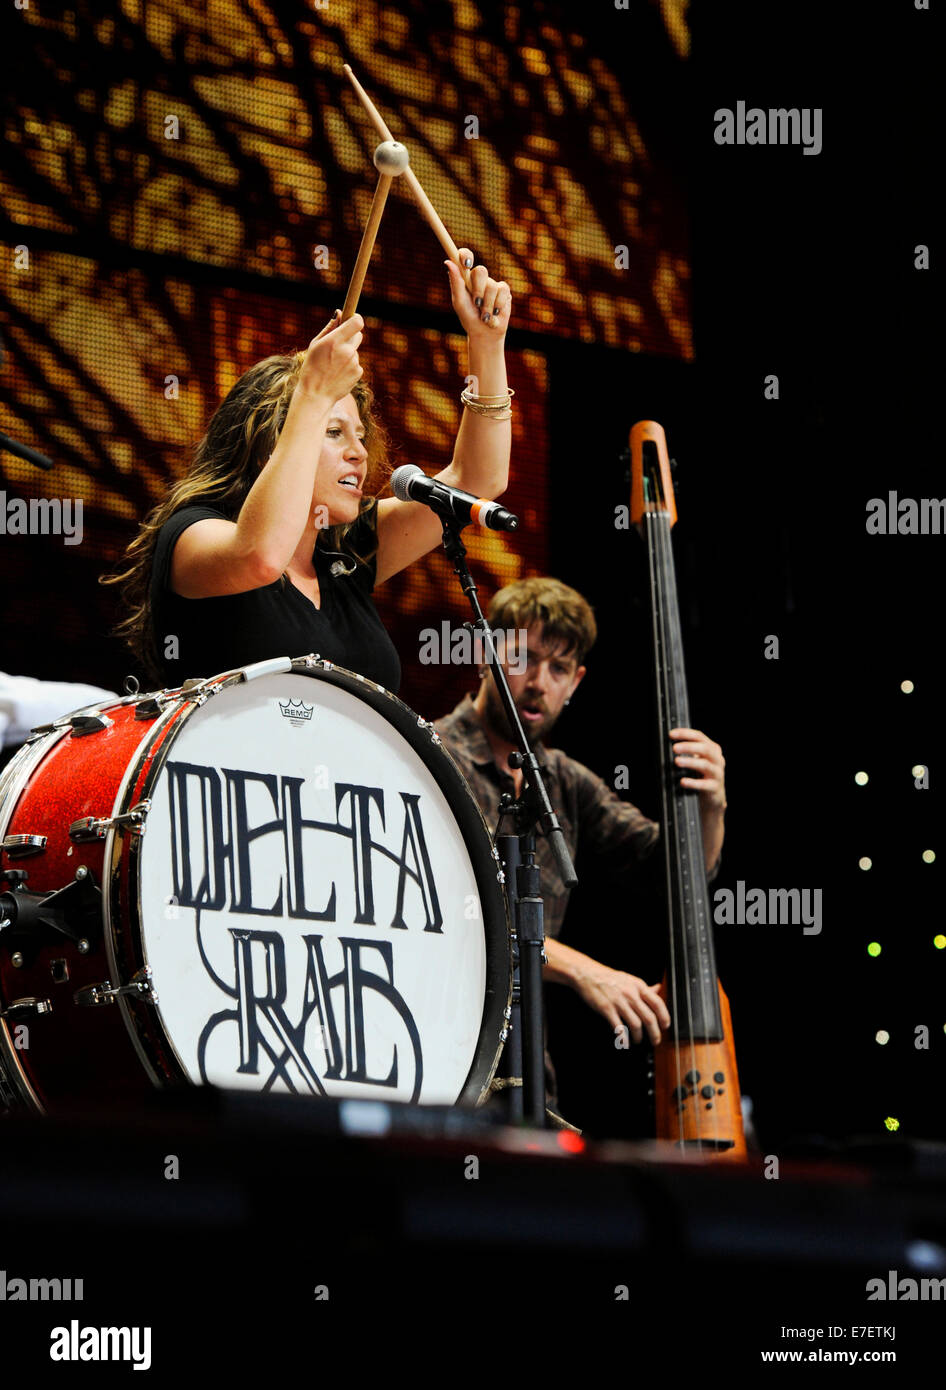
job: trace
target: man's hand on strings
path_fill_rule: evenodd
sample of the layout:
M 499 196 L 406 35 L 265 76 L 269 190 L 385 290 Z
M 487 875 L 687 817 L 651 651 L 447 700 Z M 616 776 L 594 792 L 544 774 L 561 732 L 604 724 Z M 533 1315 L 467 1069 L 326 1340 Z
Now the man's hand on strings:
M 624 972 L 612 969 L 600 963 L 591 961 L 574 979 L 574 987 L 587 1004 L 605 1017 L 615 1032 L 626 1026 L 634 1043 L 640 1043 L 645 1032 L 652 1045 L 658 1045 L 664 1032 L 670 1027 L 670 1014 L 657 986 L 648 985 L 643 979 Z
M 676 728 L 670 731 L 675 765 L 683 774 L 680 779 L 681 787 L 695 790 L 704 798 L 700 809 L 726 810 L 725 778 L 725 760 L 720 746 L 700 731 L 687 728 Z

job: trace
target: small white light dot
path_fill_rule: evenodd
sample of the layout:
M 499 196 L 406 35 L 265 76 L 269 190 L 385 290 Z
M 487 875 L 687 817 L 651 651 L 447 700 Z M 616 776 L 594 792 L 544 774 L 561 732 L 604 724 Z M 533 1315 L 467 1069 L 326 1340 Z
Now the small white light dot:
M 937 1243 L 920 1240 L 915 1240 L 907 1243 L 904 1247 L 904 1251 L 911 1266 L 915 1268 L 935 1270 L 938 1274 L 946 1270 L 946 1263 L 942 1246 Z
M 865 771 L 860 771 L 855 774 L 854 780 L 856 784 L 860 786 L 868 785 L 869 777 Z
M 878 1030 L 875 1036 L 875 1041 L 880 1045 L 885 1045 L 889 1042 L 890 1034 L 885 1030 Z
M 872 860 L 868 857 L 863 857 L 859 859 L 858 864 L 859 868 L 866 871 L 871 869 L 872 865 Z
M 925 850 L 922 855 L 923 862 L 928 863 L 933 863 L 936 858 L 935 852 L 931 850 Z
M 903 693 L 912 693 L 914 689 L 913 681 L 906 680 L 901 683 L 900 688 Z
M 924 776 L 927 770 L 925 765 L 919 764 L 915 764 L 911 770 L 914 777 L 919 778 Z

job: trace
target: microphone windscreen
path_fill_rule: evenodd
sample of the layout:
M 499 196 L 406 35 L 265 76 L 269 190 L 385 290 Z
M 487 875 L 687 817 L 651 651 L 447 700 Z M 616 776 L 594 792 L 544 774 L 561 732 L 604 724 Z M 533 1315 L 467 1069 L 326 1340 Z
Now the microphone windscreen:
M 407 488 L 409 480 L 417 474 L 423 475 L 423 469 L 414 464 L 404 464 L 395 470 L 391 477 L 391 487 L 396 497 L 400 500 L 411 500 Z

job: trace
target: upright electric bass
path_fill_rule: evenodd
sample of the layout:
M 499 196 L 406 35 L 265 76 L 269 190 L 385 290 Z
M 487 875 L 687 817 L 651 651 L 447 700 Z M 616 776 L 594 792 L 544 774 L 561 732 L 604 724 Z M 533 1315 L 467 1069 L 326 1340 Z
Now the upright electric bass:
M 710 1156 L 745 1159 L 746 1149 L 729 1004 L 717 977 L 698 793 L 679 786 L 669 734 L 672 728 L 691 727 L 671 540 L 676 508 L 664 430 L 658 423 L 644 420 L 631 429 L 631 518 L 646 542 L 652 604 L 662 807 L 661 830 L 664 848 L 669 926 L 669 960 L 662 991 L 671 1015 L 671 1031 L 654 1050 L 655 1137 Z

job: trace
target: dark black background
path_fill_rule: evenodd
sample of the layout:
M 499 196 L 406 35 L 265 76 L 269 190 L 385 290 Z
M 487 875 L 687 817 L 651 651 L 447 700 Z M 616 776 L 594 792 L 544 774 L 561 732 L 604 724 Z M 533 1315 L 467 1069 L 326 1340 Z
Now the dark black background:
M 696 358 L 689 366 L 587 348 L 564 349 L 552 359 L 554 571 L 593 601 L 602 633 L 584 684 L 559 727 L 561 745 L 606 776 L 629 764 L 634 799 L 656 816 L 644 571 L 637 533 L 615 530 L 609 518 L 627 495 L 617 455 L 639 417 L 663 422 L 679 467 L 676 548 L 693 722 L 722 744 L 727 760 L 727 838 L 719 886 L 822 888 L 824 923 L 820 937 L 789 926 L 718 927 L 719 968 L 731 1001 L 743 1091 L 752 1096 L 762 1148 L 858 1134 L 896 1144 L 884 1120 L 899 1119 L 899 1137 L 943 1136 L 944 954 L 931 944 L 943 923 L 939 887 L 942 857 L 926 866 L 922 850 L 940 848 L 934 715 L 940 690 L 941 536 L 868 536 L 865 507 L 870 498 L 941 496 L 934 292 L 936 270 L 914 270 L 914 246 L 934 243 L 934 17 L 905 4 L 863 9 L 795 5 L 696 7 L 689 81 L 647 105 L 661 117 L 647 138 L 690 167 Z M 595 1132 L 633 1132 L 640 1125 L 638 1058 L 614 1050 L 608 1026 L 560 988 L 549 999 L 564 1114 Z M 564 938 L 612 964 L 655 979 L 659 963 L 646 890 L 629 906 L 585 878 L 572 905 Z M 746 105 L 823 108 L 823 150 L 716 145 L 714 111 Z M 623 57 L 620 76 L 631 88 L 651 80 L 617 42 L 620 13 L 597 18 Z M 916 762 L 930 766 L 930 790 L 916 790 L 910 769 Z M 780 400 L 764 400 L 763 381 L 778 375 Z M 914 1028 L 930 1028 L 929 1051 L 914 1048 Z M 768 634 L 779 637 L 779 660 L 762 656 Z M 892 1037 L 886 1048 L 873 1041 L 881 1027 Z

